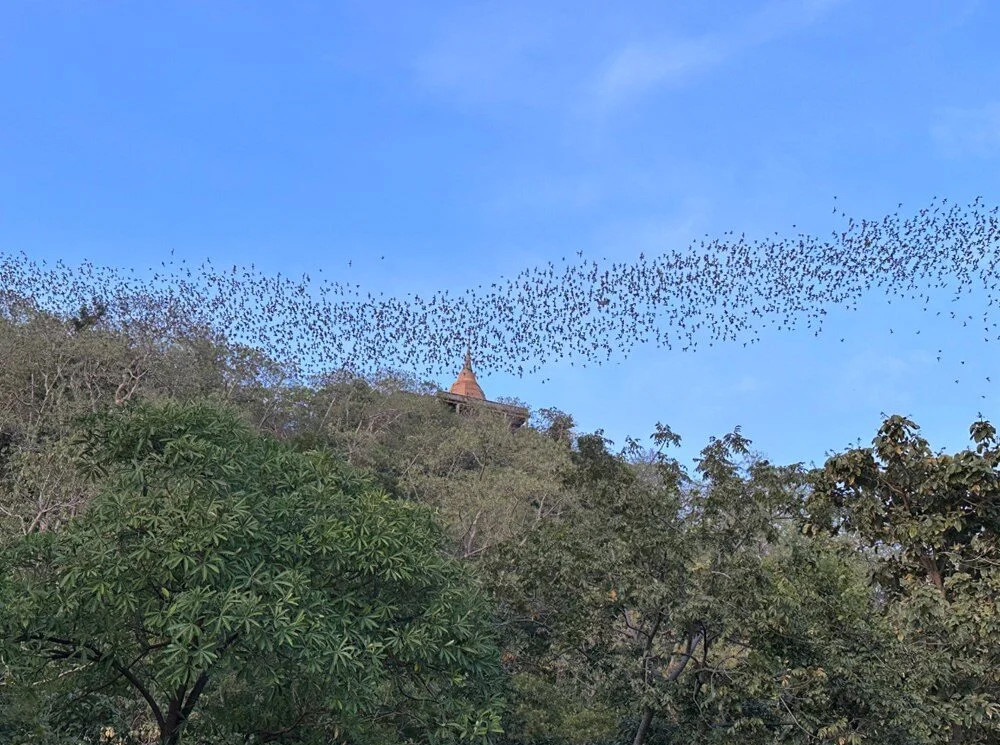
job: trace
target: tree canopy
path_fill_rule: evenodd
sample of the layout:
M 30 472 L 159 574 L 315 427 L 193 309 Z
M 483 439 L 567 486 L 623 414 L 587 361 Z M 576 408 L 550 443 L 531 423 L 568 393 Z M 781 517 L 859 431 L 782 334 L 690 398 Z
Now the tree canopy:
M 321 454 L 299 452 L 253 432 L 233 414 L 212 406 L 140 405 L 93 418 L 83 438 L 81 464 L 101 484 L 89 508 L 58 531 L 31 533 L 6 551 L 2 594 L 4 659 L 14 680 L 61 689 L 72 683 L 71 709 L 88 708 L 95 693 L 136 704 L 125 709 L 156 731 L 163 745 L 178 743 L 185 728 L 264 741 L 289 732 L 299 741 L 445 741 L 489 732 L 495 725 L 491 701 L 496 653 L 483 596 L 461 566 L 443 550 L 442 537 L 426 507 L 391 498 L 363 476 Z
M 886 419 L 870 447 L 855 449 L 831 458 L 816 479 L 817 487 L 810 498 L 810 509 L 817 522 L 812 528 L 844 532 L 867 552 L 875 569 L 875 590 L 885 597 L 890 619 L 900 639 L 911 644 L 912 656 L 908 676 L 916 679 L 929 712 L 936 742 L 994 744 L 1000 736 L 1000 459 L 995 427 L 979 420 L 969 428 L 975 447 L 952 455 L 934 452 L 913 421 L 898 415 Z
M 991 423 L 973 423 L 971 448 L 954 454 L 935 452 L 906 417 L 887 417 L 871 446 L 832 455 L 818 470 L 772 464 L 756 454 L 740 429 L 710 440 L 691 471 L 669 456 L 676 434 L 658 425 L 650 451 L 632 439 L 619 451 L 598 433 L 580 433 L 567 413 L 542 408 L 520 429 L 487 408 L 448 409 L 434 394 L 437 387 L 398 373 L 364 377 L 343 369 L 303 381 L 274 359 L 194 323 L 160 334 L 113 323 L 113 307 L 94 302 L 67 316 L 15 302 L 0 319 L 0 739 L 2 745 L 147 745 L 151 743 L 425 743 L 478 740 L 502 745 L 785 744 L 993 745 L 1000 741 L 999 444 Z

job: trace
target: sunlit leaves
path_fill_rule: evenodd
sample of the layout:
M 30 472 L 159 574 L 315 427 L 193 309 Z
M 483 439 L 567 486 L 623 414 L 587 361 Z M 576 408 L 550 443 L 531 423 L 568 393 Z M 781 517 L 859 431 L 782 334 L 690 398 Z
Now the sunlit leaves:
M 932 717 L 930 725 L 938 740 L 967 743 L 994 743 L 1000 735 L 1000 725 L 992 714 L 1000 698 L 1000 610 L 995 599 L 1000 596 L 1000 485 L 994 427 L 986 421 L 975 422 L 969 430 L 976 448 L 949 455 L 933 453 L 913 422 L 898 416 L 887 419 L 876 435 L 871 449 L 856 449 L 830 459 L 818 477 L 808 508 L 818 525 L 839 529 L 868 552 L 898 638 L 913 647 L 911 678 Z
M 448 557 L 432 517 L 418 505 L 393 499 L 323 455 L 301 454 L 253 434 L 236 416 L 209 406 L 141 406 L 93 418 L 81 442 L 83 461 L 105 476 L 99 494 L 85 514 L 45 539 L 30 537 L 18 548 L 2 596 L 9 651 L 25 681 L 62 674 L 76 676 L 81 692 L 97 685 L 147 705 L 165 739 L 184 729 L 228 726 L 247 735 L 282 721 L 309 738 L 338 729 L 360 738 L 378 730 L 404 738 L 438 731 L 455 735 L 480 728 L 494 716 L 489 707 L 494 650 L 481 597 L 460 566 Z M 251 700 L 292 694 L 299 704 L 260 711 Z M 397 696 L 413 695 L 420 688 L 425 702 L 390 716 Z M 175 723 L 167 713 L 176 709 L 186 713 Z

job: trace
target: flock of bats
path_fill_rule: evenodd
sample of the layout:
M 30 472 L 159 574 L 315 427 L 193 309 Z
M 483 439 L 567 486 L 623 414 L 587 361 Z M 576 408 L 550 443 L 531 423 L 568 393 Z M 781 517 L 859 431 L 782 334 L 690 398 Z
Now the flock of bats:
M 259 350 L 302 377 L 343 369 L 363 374 L 392 368 L 426 376 L 451 373 L 469 347 L 478 370 L 531 376 L 560 359 L 585 366 L 624 358 L 640 344 L 687 352 L 706 344 L 753 344 L 767 326 L 821 333 L 827 312 L 834 307 L 853 308 L 868 293 L 878 290 L 925 306 L 943 293 L 982 299 L 982 318 L 960 317 L 963 324 L 981 321 L 985 340 L 1000 340 L 993 307 L 997 300 L 1000 229 L 999 209 L 978 199 L 966 205 L 938 199 L 910 215 L 898 211 L 878 219 L 853 219 L 833 209 L 843 224 L 826 237 L 802 233 L 755 238 L 732 232 L 654 256 L 642 255 L 632 262 L 598 262 L 568 251 L 570 259 L 524 270 L 515 276 L 459 291 L 443 289 L 427 296 L 368 294 L 357 283 L 270 275 L 251 267 L 218 268 L 210 260 L 197 267 L 172 261 L 146 273 L 85 263 L 75 266 L 34 260 L 23 254 L 0 254 L 0 311 L 10 314 L 23 303 L 70 317 L 97 302 L 107 308 L 107 323 L 159 338 L 201 330 Z

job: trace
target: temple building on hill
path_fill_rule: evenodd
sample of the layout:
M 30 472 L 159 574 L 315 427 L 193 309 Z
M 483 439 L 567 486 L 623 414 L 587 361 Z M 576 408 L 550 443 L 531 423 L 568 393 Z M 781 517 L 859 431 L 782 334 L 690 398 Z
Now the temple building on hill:
M 465 409 L 478 406 L 502 413 L 510 420 L 512 428 L 517 428 L 523 425 L 527 420 L 530 412 L 525 408 L 487 400 L 484 393 L 479 385 L 471 365 L 471 352 L 467 351 L 463 367 L 448 392 L 442 391 L 437 395 L 449 405 L 459 412 Z

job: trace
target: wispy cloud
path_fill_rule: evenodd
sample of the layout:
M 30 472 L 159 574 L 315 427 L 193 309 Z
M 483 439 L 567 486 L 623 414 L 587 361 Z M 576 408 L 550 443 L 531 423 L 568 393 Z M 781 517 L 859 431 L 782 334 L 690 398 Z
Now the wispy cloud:
M 563 58 L 565 50 L 560 46 L 559 20 L 541 8 L 526 8 L 500 4 L 468 8 L 445 24 L 414 62 L 415 79 L 421 88 L 463 103 L 512 105 L 546 105 L 569 85 L 573 69 Z
M 945 154 L 952 156 L 961 156 L 970 155 L 984 157 L 1000 155 L 1000 102 L 993 102 L 977 108 L 950 108 L 939 111 L 931 128 L 931 135 Z
M 717 66 L 750 49 L 768 43 L 819 21 L 835 6 L 844 0 L 773 0 L 760 7 L 735 28 L 689 38 L 670 36 L 630 42 L 613 54 L 599 71 L 593 88 L 599 106 L 607 109 L 621 105 L 655 89 L 686 82 L 696 75 Z
M 615 104 L 655 87 L 680 82 L 694 72 L 710 67 L 724 60 L 733 50 L 723 39 L 707 36 L 695 39 L 661 40 L 655 44 L 643 42 L 630 44 L 616 53 L 599 76 L 595 92 L 602 104 Z
M 581 103 L 590 114 L 595 102 L 600 109 L 622 104 L 659 87 L 686 82 L 698 73 L 713 68 L 742 53 L 822 20 L 832 8 L 848 0 L 766 0 L 735 21 L 724 20 L 712 32 L 691 36 L 670 29 L 665 17 L 653 22 L 650 28 L 624 33 L 613 12 L 588 16 L 544 4 L 515 3 L 467 7 L 440 25 L 412 64 L 419 87 L 462 103 L 572 108 Z

